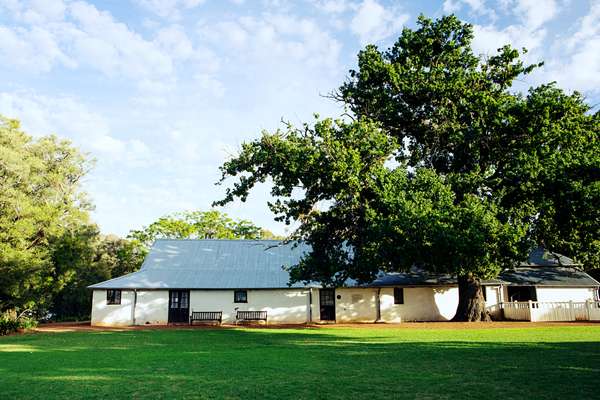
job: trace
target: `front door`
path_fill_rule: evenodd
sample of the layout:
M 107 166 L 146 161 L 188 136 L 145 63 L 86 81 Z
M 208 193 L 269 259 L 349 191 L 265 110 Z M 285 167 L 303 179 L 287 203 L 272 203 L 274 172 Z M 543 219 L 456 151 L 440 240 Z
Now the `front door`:
M 168 323 L 174 323 L 189 322 L 189 290 L 169 290 L 169 306 Z
M 320 320 L 335 321 L 335 289 L 321 289 L 319 294 L 320 306 Z

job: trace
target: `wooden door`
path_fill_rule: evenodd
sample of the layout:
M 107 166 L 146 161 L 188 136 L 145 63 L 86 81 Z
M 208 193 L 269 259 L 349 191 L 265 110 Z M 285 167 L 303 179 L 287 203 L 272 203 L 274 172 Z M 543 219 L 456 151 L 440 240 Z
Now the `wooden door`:
M 169 290 L 169 306 L 168 323 L 176 323 L 189 322 L 189 290 Z

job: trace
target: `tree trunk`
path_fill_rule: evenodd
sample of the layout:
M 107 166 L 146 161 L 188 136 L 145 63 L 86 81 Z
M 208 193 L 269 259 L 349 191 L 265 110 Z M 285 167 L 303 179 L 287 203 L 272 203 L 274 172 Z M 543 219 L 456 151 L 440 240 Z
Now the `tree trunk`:
M 486 310 L 482 289 L 479 279 L 476 278 L 469 274 L 469 275 L 458 277 L 459 297 L 459 301 L 456 314 L 452 320 L 456 322 L 467 322 L 488 321 L 492 320 Z

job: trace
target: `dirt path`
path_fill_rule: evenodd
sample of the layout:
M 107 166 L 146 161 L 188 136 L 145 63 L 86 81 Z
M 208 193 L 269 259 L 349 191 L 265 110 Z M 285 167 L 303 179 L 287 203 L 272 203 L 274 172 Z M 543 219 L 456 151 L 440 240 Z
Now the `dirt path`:
M 530 322 L 505 321 L 499 322 L 460 323 L 454 322 L 410 322 L 394 324 L 380 323 L 315 324 L 305 325 L 278 325 L 274 324 L 266 325 L 250 325 L 250 327 L 258 329 L 318 329 L 322 328 L 343 329 L 350 328 L 367 329 L 481 329 L 516 328 L 534 328 L 558 326 L 600 326 L 600 322 Z M 210 325 L 153 325 L 118 327 L 108 327 L 90 326 L 89 322 L 83 322 L 79 323 L 59 323 L 41 324 L 34 331 L 41 332 L 67 332 L 90 331 L 115 331 L 148 330 L 157 329 L 161 330 L 170 329 L 227 329 L 236 328 L 237 326 L 224 324 L 220 326 Z M 243 327 L 249 327 L 247 324 Z

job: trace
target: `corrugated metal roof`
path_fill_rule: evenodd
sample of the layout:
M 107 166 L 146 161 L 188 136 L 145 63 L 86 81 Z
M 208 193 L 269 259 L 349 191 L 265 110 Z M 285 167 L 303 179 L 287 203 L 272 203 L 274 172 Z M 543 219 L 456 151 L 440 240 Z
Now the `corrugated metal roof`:
M 523 266 L 540 266 L 549 267 L 572 266 L 576 266 L 580 265 L 570 258 L 560 254 L 548 251 L 542 247 L 539 247 L 531 251 L 527 260 L 520 265 Z
M 157 240 L 145 260 L 140 271 L 90 286 L 90 288 L 106 289 L 145 288 L 159 289 L 176 288 L 219 289 L 226 288 L 288 288 L 289 274 L 283 268 L 297 264 L 309 247 L 301 243 L 292 243 L 284 244 L 275 240 Z M 291 287 L 304 287 L 301 283 Z
M 284 268 L 297 264 L 310 249 L 308 245 L 299 242 L 283 243 L 272 240 L 157 240 L 145 260 L 140 271 L 89 286 L 94 289 L 248 289 L 288 288 L 289 274 Z M 571 286 L 596 286 L 600 284 L 584 272 L 574 268 L 548 266 L 542 267 L 543 254 L 533 254 L 526 266 L 502 272 L 498 278 L 482 282 L 486 284 L 509 284 Z M 449 275 L 435 275 L 417 270 L 405 273 L 393 273 L 383 274 L 368 286 L 374 287 L 407 285 L 456 285 L 456 278 Z M 290 287 L 306 287 L 301 283 L 296 283 Z M 570 259 L 564 257 L 562 265 L 568 265 L 565 261 Z
M 382 274 L 368 286 L 373 287 L 406 286 L 436 286 L 455 285 L 458 283 L 457 278 L 448 274 L 431 274 L 422 270 L 414 269 L 409 272 L 397 272 Z M 502 281 L 495 279 L 482 281 L 482 285 L 497 285 L 502 283 Z
M 576 268 L 564 267 L 537 267 L 520 267 L 513 270 L 506 270 L 501 273 L 498 278 L 506 284 L 511 285 L 555 286 L 576 287 L 588 287 L 599 286 L 600 283 L 583 271 Z

